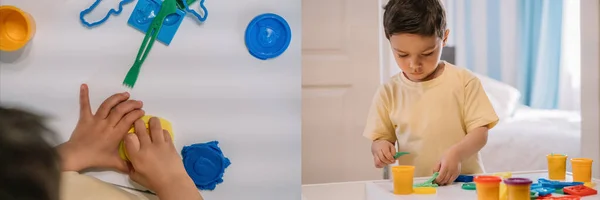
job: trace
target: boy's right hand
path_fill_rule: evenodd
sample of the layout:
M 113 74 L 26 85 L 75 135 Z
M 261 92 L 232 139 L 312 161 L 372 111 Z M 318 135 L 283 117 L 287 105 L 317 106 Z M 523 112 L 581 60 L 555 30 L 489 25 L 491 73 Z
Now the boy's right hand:
M 375 166 L 378 168 L 382 168 L 387 165 L 392 164 L 395 162 L 394 155 L 396 152 L 395 146 L 390 142 L 386 140 L 376 140 L 374 141 L 373 141 L 371 149 L 374 159 Z
M 130 172 L 130 178 L 145 187 L 152 190 L 158 194 L 163 193 L 172 193 L 182 189 L 181 185 L 196 187 L 186 171 L 168 132 L 162 128 L 158 118 L 153 117 L 149 121 L 149 128 L 150 133 L 148 133 L 143 120 L 138 120 L 134 123 L 136 134 L 128 134 L 125 138 L 126 151 L 134 169 Z M 180 187 L 175 189 L 172 187 Z

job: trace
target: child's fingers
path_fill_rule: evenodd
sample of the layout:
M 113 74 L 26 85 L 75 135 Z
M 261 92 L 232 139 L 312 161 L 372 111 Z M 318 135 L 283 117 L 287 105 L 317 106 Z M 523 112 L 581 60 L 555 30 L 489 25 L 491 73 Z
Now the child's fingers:
M 376 167 L 377 168 L 381 168 L 385 165 L 380 159 L 378 155 L 374 155 L 373 158 L 374 156 L 374 163 Z
M 122 118 L 120 120 L 116 125 L 115 127 L 119 130 L 123 130 L 126 131 L 130 129 L 130 128 L 134 123 L 137 120 L 144 116 L 145 112 L 145 111 L 141 109 L 137 109 L 128 113 Z
M 152 143 L 151 139 L 148 133 L 147 132 L 145 124 L 141 119 L 139 119 L 134 122 L 135 131 L 135 135 L 136 135 L 138 139 L 140 144 L 140 148 L 143 147 L 144 147 Z
M 96 113 L 96 117 L 99 119 L 103 119 L 107 118 L 112 108 L 113 108 L 120 103 L 127 100 L 129 97 L 129 93 L 119 93 L 113 95 L 105 100 L 100 106 L 97 112 Z
M 127 153 L 130 157 L 135 157 L 136 153 L 140 150 L 141 147 L 140 142 L 140 138 L 135 134 L 127 134 L 126 138 L 125 139 L 125 145 Z
M 80 105 L 80 117 L 84 118 L 85 117 L 90 117 L 93 115 L 92 114 L 89 97 L 89 89 L 87 85 L 86 84 L 82 84 L 80 88 L 80 97 L 79 101 Z
M 441 169 L 440 169 L 438 177 L 436 178 L 436 182 L 443 185 L 444 184 L 444 180 L 447 178 L 448 172 L 447 167 L 441 166 Z
M 142 108 L 142 104 L 140 101 L 132 100 L 127 100 L 117 105 L 112 109 L 111 110 L 107 118 L 108 122 L 110 126 L 117 126 L 118 123 L 129 113 L 135 110 L 140 109 Z
M 161 142 L 165 142 L 163 129 L 161 126 L 159 118 L 153 117 L 149 120 L 149 125 L 150 133 L 153 143 Z
M 170 143 L 172 143 L 172 139 L 170 134 L 167 130 L 163 130 L 165 141 L 165 142 Z
M 390 151 L 386 149 L 387 150 L 382 149 L 381 148 L 380 153 L 382 155 L 381 159 L 385 161 L 385 163 L 390 164 L 394 163 L 394 159 L 393 156 Z

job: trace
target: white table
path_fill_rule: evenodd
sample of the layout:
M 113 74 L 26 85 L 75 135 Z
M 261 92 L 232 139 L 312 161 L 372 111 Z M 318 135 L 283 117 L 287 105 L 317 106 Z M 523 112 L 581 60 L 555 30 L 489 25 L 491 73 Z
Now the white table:
M 403 196 L 397 195 L 393 195 L 392 190 L 392 182 L 389 180 L 377 180 L 373 181 L 368 181 L 352 182 L 302 185 L 302 196 L 303 200 L 390 200 L 429 200 L 433 199 L 456 200 L 461 200 L 476 199 L 476 195 L 475 191 L 463 190 L 461 187 L 462 183 L 458 183 L 448 186 L 439 187 L 437 193 L 433 195 L 409 195 Z M 539 178 L 547 178 L 547 171 L 529 171 L 527 172 L 512 172 L 512 177 L 520 177 L 529 178 L 535 181 Z M 582 200 L 600 200 L 600 195 L 583 197 Z M 596 184 L 595 189 L 600 191 L 600 180 L 595 179 L 593 180 Z M 424 177 L 422 178 L 415 178 L 415 182 L 422 182 L 430 177 Z M 567 181 L 571 181 L 571 173 L 567 172 Z M 558 194 L 552 194 L 556 196 Z

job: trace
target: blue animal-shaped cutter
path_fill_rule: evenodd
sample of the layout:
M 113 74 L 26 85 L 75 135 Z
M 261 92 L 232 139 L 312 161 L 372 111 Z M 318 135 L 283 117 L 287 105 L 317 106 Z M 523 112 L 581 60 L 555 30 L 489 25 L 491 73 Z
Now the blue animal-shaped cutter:
M 201 15 L 197 12 L 189 8 L 189 6 L 187 0 L 182 0 L 182 4 L 184 5 L 185 9 L 185 11 L 190 13 L 194 15 L 200 22 L 204 22 L 206 19 L 208 15 L 208 11 L 205 6 L 204 3 L 205 0 L 200 0 L 199 5 L 199 6 L 202 11 L 204 15 L 204 16 Z
M 155 18 L 161 7 L 162 1 L 160 0 L 138 0 L 138 1 L 129 19 L 128 20 L 128 24 L 138 30 L 144 33 L 148 30 L 154 18 Z M 185 12 L 178 9 L 176 13 L 167 16 L 159 33 L 158 32 L 157 40 L 163 43 L 168 46 L 173 39 L 177 31 L 185 16 Z
M 567 187 L 579 185 L 583 185 L 585 183 L 581 182 L 564 182 L 548 180 L 543 178 L 539 178 L 541 179 L 538 179 L 538 183 L 542 185 L 542 187 L 547 188 L 561 189 L 565 187 Z
M 80 12 L 80 20 L 82 24 L 89 28 L 100 25 L 107 21 L 109 19 L 111 15 L 118 15 L 122 12 L 123 8 L 124 5 L 132 2 L 135 0 L 121 0 L 119 3 L 118 8 L 117 10 L 113 9 L 109 10 L 105 16 L 105 17 L 98 21 L 94 22 L 89 22 L 85 20 L 85 16 L 91 12 L 100 4 L 101 0 L 96 0 L 90 7 Z

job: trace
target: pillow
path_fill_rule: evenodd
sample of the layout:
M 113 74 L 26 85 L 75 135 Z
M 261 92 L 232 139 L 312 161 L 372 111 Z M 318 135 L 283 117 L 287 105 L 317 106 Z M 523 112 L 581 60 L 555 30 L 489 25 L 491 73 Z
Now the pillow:
M 512 117 L 517 107 L 520 103 L 521 94 L 519 90 L 515 88 L 510 85 L 480 74 L 474 73 L 474 74 L 480 81 L 484 90 L 486 93 L 500 120 Z

